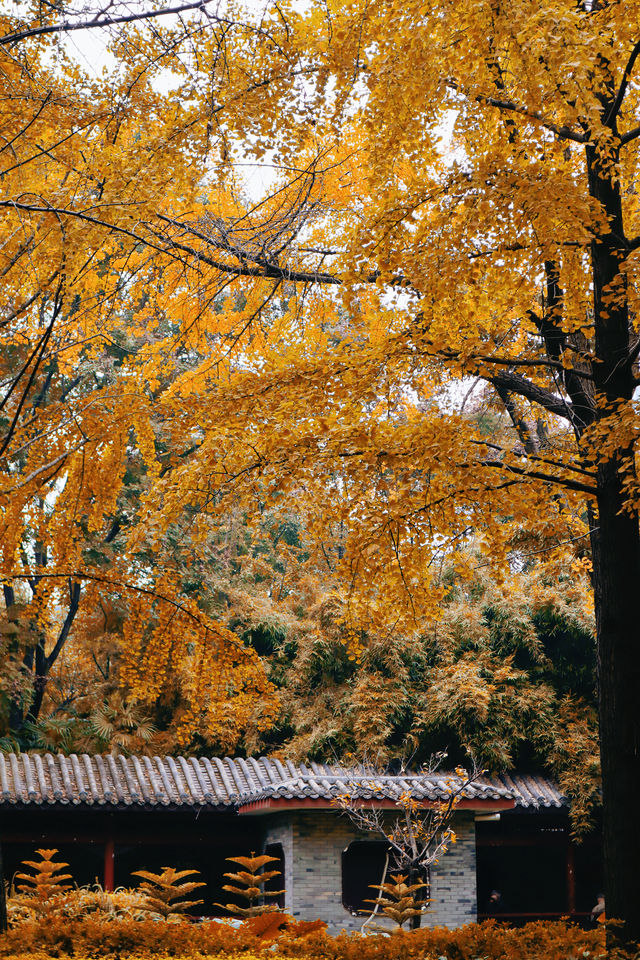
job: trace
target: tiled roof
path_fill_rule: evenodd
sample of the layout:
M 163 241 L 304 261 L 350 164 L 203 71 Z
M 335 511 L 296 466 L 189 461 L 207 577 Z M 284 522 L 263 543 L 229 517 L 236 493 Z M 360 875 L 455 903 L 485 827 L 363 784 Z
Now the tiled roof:
M 45 805 L 68 804 L 104 807 L 182 807 L 235 808 L 267 801 L 328 801 L 347 792 L 364 800 L 373 798 L 394 800 L 407 790 L 417 800 L 431 801 L 447 799 L 449 786 L 446 774 L 372 774 L 314 762 L 296 764 L 266 757 L 256 759 L 111 756 L 32 754 L 0 754 L 0 805 Z M 515 775 L 479 779 L 466 788 L 465 800 L 480 802 L 512 799 L 520 807 L 561 807 L 567 802 L 556 786 L 544 777 Z
M 369 800 L 378 799 L 398 800 L 403 794 L 409 793 L 413 799 L 420 801 L 445 801 L 451 794 L 451 779 L 445 772 L 427 776 L 408 772 L 400 775 L 393 775 L 336 768 L 325 765 L 311 763 L 301 764 L 295 774 L 283 778 L 281 782 L 258 791 L 242 799 L 244 803 L 254 802 L 266 799 L 283 799 L 290 800 L 313 799 L 331 800 L 348 793 L 353 799 Z M 511 799 L 512 795 L 508 789 L 487 780 L 481 780 L 469 785 L 463 794 L 466 800 L 496 800 Z M 454 783 L 457 778 L 453 775 Z
M 568 806 L 567 798 L 553 781 L 543 776 L 518 774 L 515 773 L 511 775 L 505 774 L 493 777 L 493 782 L 500 783 L 507 789 L 511 791 L 516 801 L 516 806 L 523 808 L 556 808 Z

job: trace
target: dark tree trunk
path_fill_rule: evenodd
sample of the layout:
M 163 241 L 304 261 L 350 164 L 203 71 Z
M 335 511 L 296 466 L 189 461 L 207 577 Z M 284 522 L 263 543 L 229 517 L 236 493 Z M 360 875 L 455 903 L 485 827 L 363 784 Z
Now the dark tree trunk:
M 6 931 L 8 927 L 7 904 L 6 891 L 2 850 L 2 847 L 0 843 L 0 934 Z
M 428 883 L 428 874 L 425 868 L 411 866 L 408 871 L 408 879 L 407 881 L 410 886 L 417 883 Z M 423 916 L 420 914 L 410 918 L 409 925 L 410 929 L 420 929 Z M 424 904 L 429 894 L 428 886 L 426 891 L 420 891 L 416 894 L 415 899 L 416 903 L 420 906 Z
M 640 593 L 640 530 L 636 513 L 624 511 L 625 494 L 624 479 L 635 477 L 633 448 L 618 450 L 610 460 L 599 464 L 597 472 L 597 522 L 592 535 L 594 588 L 597 631 L 601 762 L 602 768 L 606 911 L 607 918 L 624 921 L 618 935 L 614 930 L 613 936 L 626 943 L 640 939 L 640 834 L 637 825 L 637 812 L 640 795 L 640 630 L 638 626 L 638 601 Z M 599 235 L 592 244 L 596 362 L 592 365 L 600 417 L 613 414 L 615 405 L 632 399 L 635 384 L 632 370 L 628 303 L 625 278 L 620 269 L 626 254 L 620 189 L 609 173 L 599 171 L 595 147 L 586 148 L 590 195 L 601 204 L 610 224 L 610 232 Z
M 40 636 L 35 646 L 29 647 L 23 657 L 22 672 L 31 680 L 32 690 L 31 700 L 26 707 L 22 698 L 12 700 L 9 710 L 9 726 L 13 734 L 20 735 L 27 723 L 33 723 L 38 720 L 43 701 L 50 672 L 57 660 L 68 638 L 79 608 L 81 593 L 81 583 L 69 581 L 69 608 L 55 644 L 48 656 L 46 653 L 44 636 Z M 5 586 L 5 603 L 7 608 L 14 602 L 12 590 L 9 594 Z
M 640 797 L 640 640 L 638 624 L 638 595 L 640 588 L 640 541 L 637 519 L 621 513 L 622 493 L 617 460 L 600 466 L 598 473 L 598 531 L 592 536 L 596 617 L 597 623 L 601 758 L 603 791 L 603 825 L 605 866 L 606 916 L 625 920 L 620 939 L 640 941 L 640 832 L 638 828 L 638 801 Z

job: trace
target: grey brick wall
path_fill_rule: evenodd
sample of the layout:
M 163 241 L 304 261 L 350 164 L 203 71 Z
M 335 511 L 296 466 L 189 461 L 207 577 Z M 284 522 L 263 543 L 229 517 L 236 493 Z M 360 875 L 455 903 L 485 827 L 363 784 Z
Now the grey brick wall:
M 285 909 L 298 918 L 308 920 L 320 918 L 328 922 L 331 932 L 360 930 L 365 916 L 354 917 L 342 906 L 342 881 L 341 870 L 342 852 L 352 840 L 368 837 L 355 829 L 347 817 L 337 811 L 309 810 L 271 815 L 266 822 L 265 843 L 281 842 L 285 853 Z M 428 926 L 444 925 L 454 927 L 476 920 L 476 886 L 475 824 L 473 813 L 461 812 L 456 815 L 454 826 L 458 839 L 431 870 L 432 904 L 421 921 Z
M 264 837 L 264 845 L 272 843 L 281 843 L 284 851 L 285 871 L 284 883 L 285 895 L 285 911 L 291 915 L 294 911 L 294 904 L 293 900 L 294 890 L 291 874 L 291 866 L 293 862 L 294 854 L 292 819 L 291 814 L 283 814 L 269 818 Z
M 431 892 L 432 902 L 422 921 L 423 925 L 456 927 L 471 922 L 475 922 L 477 918 L 476 857 L 475 821 L 473 812 L 460 811 L 455 816 L 453 826 L 458 838 L 456 844 L 451 844 L 441 860 L 431 868 Z

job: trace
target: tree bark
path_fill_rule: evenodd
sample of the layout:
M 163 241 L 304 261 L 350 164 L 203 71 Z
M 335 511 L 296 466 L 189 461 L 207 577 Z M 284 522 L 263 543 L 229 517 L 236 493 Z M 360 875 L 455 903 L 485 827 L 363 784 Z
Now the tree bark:
M 637 827 L 640 792 L 640 711 L 637 706 L 640 690 L 640 644 L 638 640 L 638 593 L 640 586 L 640 540 L 637 518 L 621 512 L 623 498 L 617 459 L 601 466 L 598 471 L 598 528 L 592 536 L 595 602 L 598 644 L 598 670 L 601 762 L 603 791 L 603 833 L 605 868 L 606 916 L 625 921 L 619 933 L 613 929 L 613 938 L 625 941 L 640 941 L 640 832 Z
M 597 634 L 601 764 L 602 768 L 606 917 L 622 921 L 622 928 L 612 930 L 611 937 L 625 943 L 640 940 L 640 832 L 637 828 L 637 812 L 640 795 L 640 649 L 638 625 L 638 592 L 640 588 L 640 530 L 636 513 L 623 507 L 627 498 L 623 479 L 635 476 L 634 449 L 630 446 L 597 465 L 597 526 L 592 533 L 593 573 Z M 595 387 L 599 402 L 599 417 L 611 415 L 615 406 L 632 398 L 635 386 L 631 360 L 628 297 L 622 267 L 626 252 L 620 187 L 609 172 L 600 170 L 595 146 L 586 147 L 590 195 L 600 203 L 611 227 L 593 240 L 591 250 L 592 259 L 596 361 L 593 366 Z
M 8 928 L 7 902 L 4 872 L 4 865 L 2 847 L 0 842 L 0 933 L 6 932 Z

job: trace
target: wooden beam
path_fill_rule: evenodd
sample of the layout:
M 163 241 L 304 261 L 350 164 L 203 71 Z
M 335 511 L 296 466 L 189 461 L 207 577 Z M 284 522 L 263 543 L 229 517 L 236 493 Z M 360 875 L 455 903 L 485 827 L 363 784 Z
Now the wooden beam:
M 280 809 L 297 810 L 310 808 L 332 810 L 339 814 L 343 810 L 333 801 L 322 797 L 314 798 L 290 799 L 282 797 L 276 798 L 267 798 L 239 805 L 238 813 L 242 815 L 254 815 Z M 487 800 L 463 799 L 456 805 L 455 810 L 470 810 L 486 812 L 493 812 L 510 810 L 515 808 L 515 799 Z M 389 799 L 377 799 L 373 798 L 369 800 L 355 800 L 353 805 L 370 808 L 398 810 L 398 805 L 396 801 Z M 417 806 L 421 808 L 428 808 L 437 806 L 441 801 L 430 801 L 417 801 Z
M 115 872 L 114 868 L 115 856 L 115 843 L 113 837 L 106 840 L 104 848 L 104 887 L 105 891 L 113 891 L 115 888 Z
M 575 914 L 576 910 L 575 864 L 574 846 L 569 838 L 567 846 L 567 892 L 568 910 L 570 915 Z

